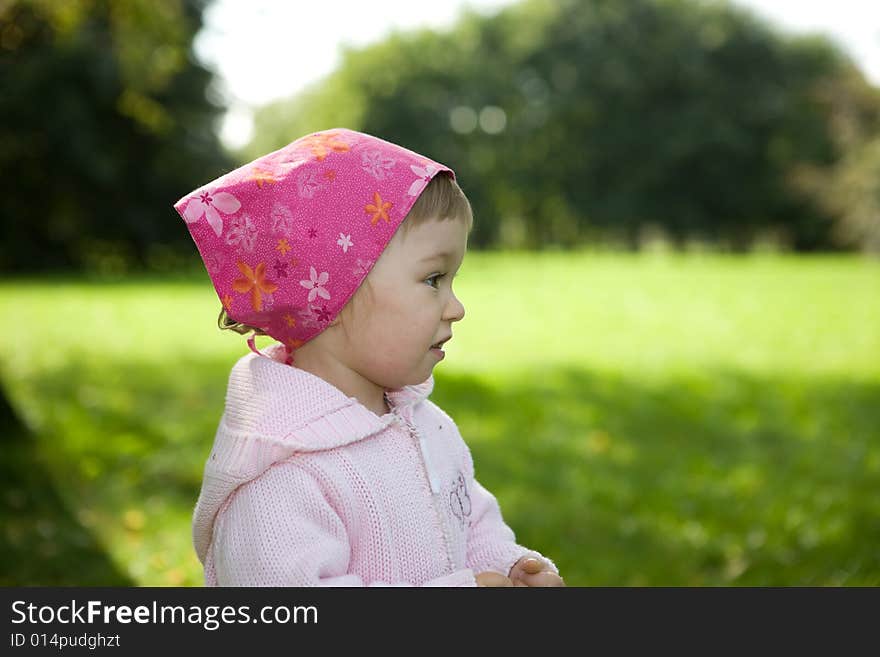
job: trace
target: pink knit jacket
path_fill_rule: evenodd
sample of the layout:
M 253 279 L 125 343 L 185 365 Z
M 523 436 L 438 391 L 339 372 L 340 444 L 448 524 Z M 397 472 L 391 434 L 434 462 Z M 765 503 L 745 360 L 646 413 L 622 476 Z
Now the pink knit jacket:
M 380 417 L 317 376 L 282 363 L 286 353 L 280 344 L 265 350 L 269 357 L 247 354 L 234 365 L 229 381 L 225 408 L 207 464 L 193 520 L 194 544 L 209 586 L 354 586 L 377 585 L 424 586 L 474 586 L 477 572 L 493 571 L 507 575 L 513 564 L 522 556 L 542 556 L 517 544 L 512 530 L 504 523 L 496 499 L 475 480 L 471 455 L 452 419 L 427 398 L 433 388 L 433 380 L 387 393 L 392 412 Z

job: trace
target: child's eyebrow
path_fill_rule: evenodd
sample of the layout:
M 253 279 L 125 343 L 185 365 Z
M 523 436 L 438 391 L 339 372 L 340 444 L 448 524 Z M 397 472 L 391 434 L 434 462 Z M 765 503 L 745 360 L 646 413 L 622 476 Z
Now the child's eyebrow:
M 421 262 L 425 262 L 437 259 L 441 259 L 446 260 L 451 257 L 451 253 L 444 251 L 432 254 L 423 258 L 422 258 Z

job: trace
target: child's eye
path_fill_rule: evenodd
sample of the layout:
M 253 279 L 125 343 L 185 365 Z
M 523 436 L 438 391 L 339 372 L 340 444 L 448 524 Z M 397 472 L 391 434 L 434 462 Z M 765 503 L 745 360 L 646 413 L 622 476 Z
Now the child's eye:
M 434 274 L 427 278 L 425 282 L 432 287 L 437 288 L 439 279 L 443 277 L 443 274 Z

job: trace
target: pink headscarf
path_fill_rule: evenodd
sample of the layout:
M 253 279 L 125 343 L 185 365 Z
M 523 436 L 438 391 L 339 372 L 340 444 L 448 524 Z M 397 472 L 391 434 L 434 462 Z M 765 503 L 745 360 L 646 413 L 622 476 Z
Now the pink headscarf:
M 286 346 L 289 354 L 322 331 L 333 320 L 356 291 L 429 181 L 442 170 L 454 178 L 452 169 L 402 147 L 363 133 L 341 128 L 306 135 L 284 147 L 244 165 L 203 186 L 178 201 L 174 207 L 184 219 L 229 318 L 260 329 Z M 255 351 L 252 335 L 247 344 Z

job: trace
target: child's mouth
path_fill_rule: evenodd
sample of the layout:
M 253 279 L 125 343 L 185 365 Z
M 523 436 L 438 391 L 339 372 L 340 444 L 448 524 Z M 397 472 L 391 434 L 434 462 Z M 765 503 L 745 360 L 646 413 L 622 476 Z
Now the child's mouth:
M 431 349 L 442 349 L 443 345 L 451 339 L 451 337 L 448 337 L 431 345 Z
M 442 360 L 445 358 L 445 354 L 442 348 L 443 344 L 451 338 L 448 337 L 431 345 L 430 352 L 440 360 Z

